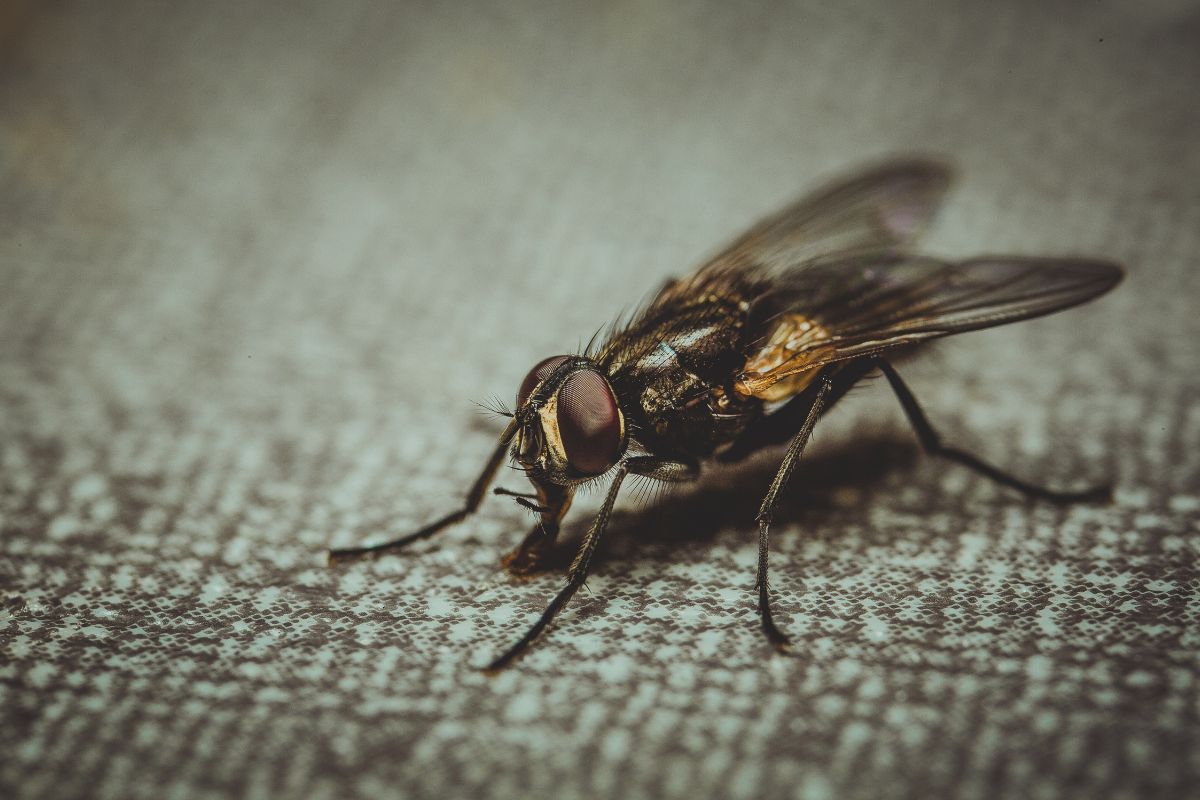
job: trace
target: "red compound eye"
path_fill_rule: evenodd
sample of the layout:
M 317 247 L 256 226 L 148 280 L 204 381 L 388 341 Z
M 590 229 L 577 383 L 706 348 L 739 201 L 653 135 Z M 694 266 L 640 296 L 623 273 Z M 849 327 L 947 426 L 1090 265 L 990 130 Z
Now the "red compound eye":
M 600 373 L 590 370 L 584 370 L 571 374 L 564 383 L 558 394 L 557 418 L 561 437 L 568 461 L 572 468 L 585 475 L 597 475 L 603 473 L 616 462 L 619 456 L 620 436 L 620 418 L 616 400 L 606 379 Z
M 540 382 L 552 373 L 560 363 L 568 358 L 568 356 L 555 356 L 544 359 L 534 366 L 523 380 L 516 397 L 517 409 L 523 407 L 529 396 Z

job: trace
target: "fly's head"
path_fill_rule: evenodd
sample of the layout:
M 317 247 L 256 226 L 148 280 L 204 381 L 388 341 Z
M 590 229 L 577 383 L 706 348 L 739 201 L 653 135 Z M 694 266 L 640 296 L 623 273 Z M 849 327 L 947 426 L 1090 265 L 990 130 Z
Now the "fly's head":
M 595 363 L 584 357 L 572 356 L 555 356 L 539 362 L 527 375 L 518 391 L 516 417 L 519 425 L 512 451 L 513 457 L 536 485 L 554 484 L 560 486 L 577 485 L 600 475 L 617 463 L 627 446 L 626 424 L 612 387 Z

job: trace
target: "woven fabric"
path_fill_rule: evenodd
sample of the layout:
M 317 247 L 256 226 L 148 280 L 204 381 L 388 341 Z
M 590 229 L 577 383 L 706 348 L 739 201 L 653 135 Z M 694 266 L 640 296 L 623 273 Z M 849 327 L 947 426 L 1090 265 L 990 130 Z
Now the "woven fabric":
M 1200 781 L 1200 575 L 1200 415 L 1196 410 L 1200 228 L 1200 16 L 1190 3 L 1005 3 L 989 10 L 932 0 L 913 4 L 473 4 L 7 3 L 0 24 L 0 797 L 604 798 L 1185 797 Z M 1063 508 L 1027 501 L 955 465 L 923 457 L 882 381 L 855 392 L 822 422 L 774 523 L 771 560 L 777 622 L 796 640 L 794 657 L 773 656 L 759 632 L 754 600 L 755 511 L 781 455 L 776 450 L 665 496 L 625 496 L 587 585 L 527 656 L 494 678 L 476 670 L 525 631 L 562 581 L 555 573 L 516 582 L 499 567 L 532 518 L 506 498 L 491 498 L 476 517 L 403 555 L 327 569 L 324 548 L 388 539 L 455 509 L 503 427 L 471 402 L 512 397 L 528 369 L 544 356 L 571 351 L 624 308 L 814 182 L 891 152 L 944 153 L 962 173 L 926 248 L 949 257 L 996 252 L 1100 254 L 1128 264 L 1128 280 L 1102 301 L 1049 318 L 949 340 L 901 369 L 946 439 L 1034 481 L 1071 488 L 1113 480 L 1114 504 Z M 593 492 L 568 517 L 563 561 L 599 504 Z M 499 485 L 521 490 L 519 475 L 503 469 Z

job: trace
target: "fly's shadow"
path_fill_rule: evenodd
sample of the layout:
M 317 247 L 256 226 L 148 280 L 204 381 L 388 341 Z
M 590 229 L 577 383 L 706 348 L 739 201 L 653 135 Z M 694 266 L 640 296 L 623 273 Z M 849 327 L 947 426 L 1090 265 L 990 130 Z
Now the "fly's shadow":
M 677 549 L 695 547 L 698 551 L 721 534 L 737 530 L 749 543 L 757 534 L 756 514 L 778 465 L 779 451 L 772 451 L 730 469 L 715 470 L 692 486 L 680 487 L 656 497 L 651 495 L 614 512 L 609 529 L 613 535 L 599 547 L 596 558 L 601 562 L 611 559 L 669 561 L 678 560 Z M 802 524 L 806 536 L 836 536 L 836 531 L 828 531 L 822 521 L 839 509 L 838 495 L 850 489 L 862 496 L 877 490 L 889 475 L 912 468 L 918 457 L 918 446 L 901 439 L 882 435 L 875 438 L 858 439 L 805 458 L 787 492 L 782 495 L 774 513 L 774 525 Z M 586 526 L 571 526 L 540 565 L 539 572 L 560 573 L 570 565 Z

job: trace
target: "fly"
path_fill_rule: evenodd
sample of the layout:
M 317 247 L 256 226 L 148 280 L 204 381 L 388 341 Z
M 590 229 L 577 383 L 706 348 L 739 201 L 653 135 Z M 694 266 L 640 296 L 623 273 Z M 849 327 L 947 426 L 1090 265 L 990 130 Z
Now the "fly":
M 509 422 L 461 508 L 404 537 L 379 545 L 329 551 L 330 563 L 392 551 L 442 531 L 476 512 L 506 454 L 527 474 L 534 492 L 525 495 L 498 489 L 539 514 L 539 522 L 504 562 L 515 575 L 534 572 L 552 545 L 578 486 L 608 480 L 603 504 L 567 571 L 565 584 L 526 634 L 487 666 L 492 671 L 510 664 L 539 636 L 583 584 L 625 478 L 632 475 L 669 483 L 695 481 L 704 464 L 736 462 L 763 448 L 786 443 L 785 453 L 758 511 L 757 597 L 761 629 L 776 651 L 787 652 L 791 641 L 773 622 L 768 577 L 769 530 L 778 497 L 789 482 L 818 418 L 868 374 L 883 373 L 926 453 L 945 457 L 1028 496 L 1059 503 L 1099 501 L 1111 496 L 1108 486 L 1075 492 L 1051 490 L 1025 482 L 968 453 L 945 445 L 889 359 L 900 349 L 944 336 L 1041 316 L 1089 301 L 1111 290 L 1123 277 L 1121 266 L 1102 259 L 992 256 L 952 262 L 912 253 L 911 246 L 930 223 L 950 183 L 950 169 L 936 161 L 910 160 L 886 163 L 831 184 L 758 223 L 693 274 L 667 283 L 629 323 L 588 346 L 582 354 L 548 357 L 534 366 L 520 385 Z

